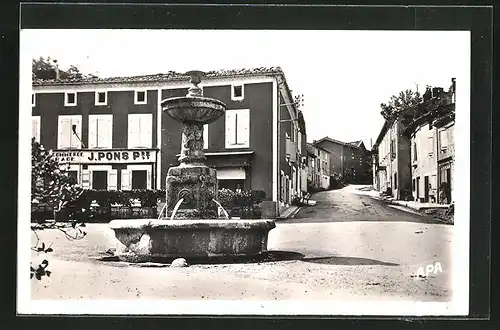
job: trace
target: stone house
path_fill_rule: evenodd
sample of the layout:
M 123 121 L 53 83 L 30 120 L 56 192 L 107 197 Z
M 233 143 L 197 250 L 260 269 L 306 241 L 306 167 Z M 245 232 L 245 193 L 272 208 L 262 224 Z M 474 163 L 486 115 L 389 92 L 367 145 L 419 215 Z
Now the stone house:
M 32 135 L 48 149 L 53 149 L 60 162 L 69 166 L 71 175 L 86 188 L 111 190 L 146 189 L 164 189 L 168 168 L 177 165 L 181 141 L 180 124 L 162 112 L 161 103 L 166 98 L 186 95 L 190 77 L 174 72 L 159 74 L 127 77 L 85 78 L 74 80 L 34 80 L 32 84 Z M 208 165 L 216 168 L 219 187 L 250 190 L 264 190 L 267 199 L 262 203 L 263 216 L 273 218 L 290 205 L 293 196 L 306 189 L 303 177 L 308 173 L 303 167 L 303 160 L 307 153 L 305 146 L 306 137 L 304 117 L 295 105 L 283 71 L 279 67 L 232 70 L 223 70 L 207 72 L 200 85 L 203 90 L 203 95 L 219 99 L 227 105 L 226 115 L 204 127 L 204 149 Z
M 367 184 L 372 182 L 371 167 L 371 155 L 370 151 L 366 149 L 363 141 L 345 142 L 333 139 L 328 136 L 313 142 L 314 145 L 322 148 L 330 152 L 330 172 L 332 176 L 335 172 L 340 175 L 349 183 L 363 183 Z
M 418 115 L 408 124 L 405 133 L 411 140 L 412 194 L 414 201 L 439 203 L 439 188 L 444 181 L 450 185 L 450 196 L 446 199 L 451 200 L 451 189 L 453 185 L 453 171 L 454 145 L 453 141 L 455 106 L 454 80 L 452 80 L 452 86 L 447 93 L 441 88 L 436 87 L 427 90 L 417 111 Z
M 411 194 L 410 139 L 404 135 L 405 125 L 401 117 L 395 117 L 386 120 L 373 147 L 372 153 L 373 161 L 373 184 L 375 189 L 381 192 L 387 192 L 395 198 L 403 200 L 411 198 Z

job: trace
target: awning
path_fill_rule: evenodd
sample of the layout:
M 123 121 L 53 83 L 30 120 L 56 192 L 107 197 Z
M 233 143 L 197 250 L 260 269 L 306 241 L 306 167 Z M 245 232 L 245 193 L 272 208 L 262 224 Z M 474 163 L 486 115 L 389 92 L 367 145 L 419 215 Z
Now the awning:
M 219 168 L 215 171 L 217 171 L 217 179 L 220 180 L 241 180 L 246 178 L 246 173 L 244 169 L 242 168 Z

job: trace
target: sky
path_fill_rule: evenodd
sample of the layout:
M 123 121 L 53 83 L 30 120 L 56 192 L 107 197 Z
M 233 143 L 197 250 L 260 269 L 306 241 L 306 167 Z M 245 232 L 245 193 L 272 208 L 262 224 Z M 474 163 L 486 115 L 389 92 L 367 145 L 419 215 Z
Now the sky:
M 23 51 L 29 52 L 32 59 L 41 56 L 55 58 L 63 69 L 75 64 L 83 73 L 92 73 L 102 77 L 150 74 L 174 71 L 233 69 L 280 66 L 294 95 L 304 94 L 304 104 L 302 108 L 306 122 L 308 143 L 326 136 L 346 142 L 363 140 L 368 149 L 376 140 L 384 121 L 380 113 L 380 104 L 389 100 L 391 96 L 405 89 L 424 91 L 427 85 L 449 88 L 452 76 L 456 78 L 459 92 L 461 74 L 469 67 L 469 33 L 461 31 L 386 31 L 324 30 L 320 31 L 302 30 L 67 30 L 21 30 L 21 43 Z

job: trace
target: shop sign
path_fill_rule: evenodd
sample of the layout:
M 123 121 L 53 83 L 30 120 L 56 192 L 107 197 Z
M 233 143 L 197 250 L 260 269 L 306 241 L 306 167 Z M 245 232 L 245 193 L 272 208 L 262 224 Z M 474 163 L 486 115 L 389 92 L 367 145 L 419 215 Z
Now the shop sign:
M 152 163 L 156 162 L 156 150 L 77 150 L 73 151 L 55 151 L 53 154 L 60 163 L 66 163 L 87 164 L 96 163 L 94 164 L 125 163 L 129 164 L 132 163 Z

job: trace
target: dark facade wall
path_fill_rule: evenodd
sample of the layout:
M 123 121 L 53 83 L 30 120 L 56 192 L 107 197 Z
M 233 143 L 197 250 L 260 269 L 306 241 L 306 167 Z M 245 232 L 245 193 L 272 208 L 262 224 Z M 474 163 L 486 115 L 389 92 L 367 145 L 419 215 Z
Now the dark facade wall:
M 157 139 L 156 133 L 157 117 L 157 90 L 152 90 L 148 91 L 147 104 L 143 105 L 134 105 L 134 90 L 128 91 L 108 91 L 107 105 L 95 106 L 95 92 L 77 92 L 77 106 L 64 106 L 64 92 L 60 93 L 38 93 L 36 96 L 36 105 L 33 109 L 32 114 L 41 116 L 41 122 L 40 135 L 41 143 L 48 149 L 57 149 L 58 125 L 58 115 L 82 115 L 82 134 L 81 138 L 85 146 L 88 146 L 89 115 L 100 114 L 113 114 L 113 135 L 112 148 L 127 148 L 128 134 L 128 114 L 137 113 L 153 113 L 152 142 L 152 147 L 155 148 Z
M 406 197 L 403 191 L 405 189 L 410 197 L 412 193 L 412 187 L 411 156 L 411 143 L 410 139 L 406 137 L 403 133 L 405 128 L 399 120 L 397 126 L 397 139 L 396 143 L 397 147 L 397 153 L 398 189 L 397 187 L 398 193 L 397 198 L 401 199 Z
M 330 152 L 330 174 L 337 173 L 342 174 L 342 166 L 341 157 L 343 153 L 342 146 L 342 145 L 325 140 L 316 145 Z
M 248 189 L 258 189 L 266 191 L 267 200 L 272 200 L 272 188 L 273 174 L 272 169 L 273 145 L 272 141 L 273 87 L 272 83 L 244 84 L 244 99 L 240 101 L 231 101 L 231 85 L 219 86 L 203 86 L 203 96 L 212 97 L 220 100 L 226 104 L 228 110 L 235 109 L 250 109 L 250 139 L 249 148 L 235 149 L 225 149 L 225 117 L 223 116 L 208 126 L 208 152 L 254 151 L 251 160 L 251 178 Z M 167 172 L 169 167 L 178 165 L 177 156 L 180 152 L 181 138 L 181 125 L 165 114 L 162 114 L 162 156 L 161 184 L 164 189 Z M 162 91 L 162 99 L 173 97 L 183 96 L 187 95 L 187 89 L 171 89 Z

